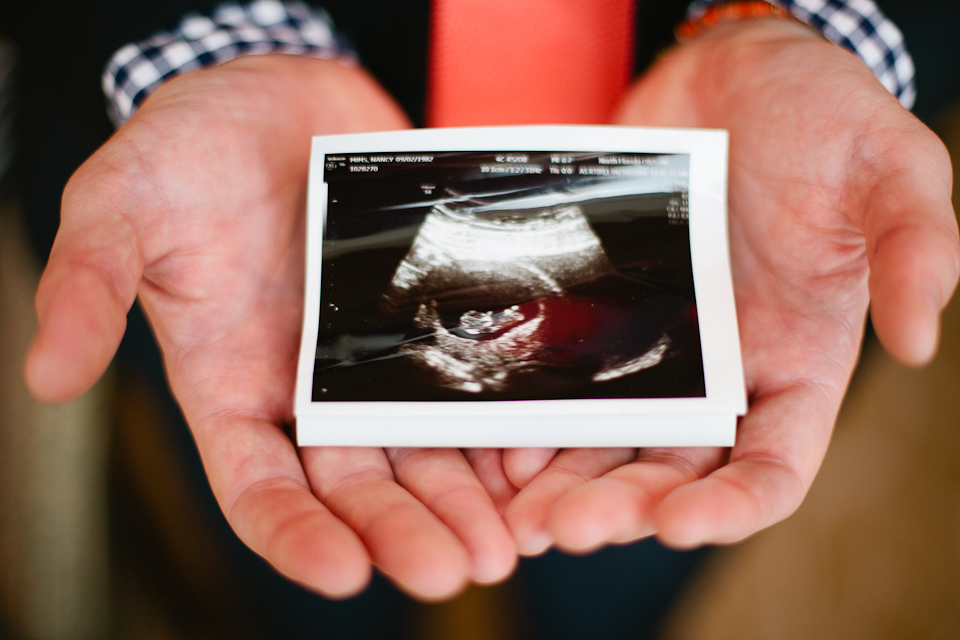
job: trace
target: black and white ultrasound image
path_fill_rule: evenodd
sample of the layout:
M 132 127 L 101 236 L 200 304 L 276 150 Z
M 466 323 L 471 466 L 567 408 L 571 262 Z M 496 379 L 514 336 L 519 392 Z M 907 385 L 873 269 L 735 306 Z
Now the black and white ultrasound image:
M 320 317 L 312 396 L 314 401 L 446 401 L 692 397 L 706 396 L 691 259 L 688 219 L 688 154 L 507 152 L 363 153 L 326 157 L 327 210 L 323 238 Z

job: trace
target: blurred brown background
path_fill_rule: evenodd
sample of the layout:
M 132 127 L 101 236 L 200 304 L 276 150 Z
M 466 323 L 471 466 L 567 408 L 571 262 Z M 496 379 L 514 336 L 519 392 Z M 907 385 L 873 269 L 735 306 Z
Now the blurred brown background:
M 162 408 L 147 385 L 132 376 L 109 374 L 95 389 L 71 405 L 47 408 L 28 399 L 20 374 L 24 352 L 34 328 L 33 295 L 40 268 L 26 248 L 17 217 L 17 202 L 6 188 L 0 204 L 0 638 L 59 639 L 129 638 L 134 639 L 248 637 L 232 619 L 237 610 L 236 573 L 207 530 L 193 489 L 178 468 Z M 892 362 L 874 340 L 868 340 L 824 466 L 797 515 L 740 545 L 715 552 L 683 594 L 662 635 L 669 640 L 832 638 L 960 638 L 960 359 L 960 303 L 955 299 L 945 315 L 941 354 L 924 370 L 909 370 Z M 443 605 L 410 605 L 415 635 L 420 638 L 503 639 L 524 637 L 524 621 L 509 584 L 472 590 Z M 0 173 L 6 167 L 10 146 L 10 93 L 4 90 L 14 54 L 0 44 Z M 936 127 L 960 166 L 960 104 L 938 117 Z

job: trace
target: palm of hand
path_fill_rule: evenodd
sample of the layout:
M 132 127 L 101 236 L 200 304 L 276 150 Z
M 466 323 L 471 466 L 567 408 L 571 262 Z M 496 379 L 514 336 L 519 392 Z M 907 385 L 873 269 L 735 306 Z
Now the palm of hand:
M 760 23 L 706 35 L 668 55 L 636 86 L 618 112 L 621 124 L 724 128 L 730 131 L 730 235 L 733 270 L 750 413 L 739 424 L 737 445 L 728 453 L 705 449 L 641 450 L 635 462 L 631 452 L 564 451 L 518 495 L 507 514 L 522 551 L 535 554 L 551 541 L 576 551 L 656 533 L 667 542 L 681 546 L 738 540 L 792 513 L 806 492 L 823 457 L 842 397 L 856 361 L 869 301 L 878 335 L 895 356 L 912 363 L 924 362 L 935 351 L 938 315 L 957 279 L 956 227 L 950 202 L 950 165 L 938 140 L 893 100 L 858 60 L 791 23 Z
M 259 57 L 188 75 L 161 88 L 126 126 L 74 176 L 65 193 L 62 227 L 37 299 L 42 326 L 28 363 L 28 379 L 37 395 L 58 401 L 80 392 L 103 371 L 123 333 L 123 316 L 137 294 L 161 345 L 171 385 L 191 426 L 214 492 L 236 533 L 286 575 L 331 595 L 343 595 L 361 588 L 369 576 L 371 559 L 405 588 L 422 597 L 446 596 L 459 589 L 468 577 L 483 581 L 501 579 L 515 563 L 514 545 L 496 509 L 462 454 L 450 450 L 310 449 L 298 453 L 280 426 L 292 422 L 291 406 L 302 315 L 305 188 L 311 135 L 405 127 L 405 120 L 393 103 L 361 72 L 332 63 L 288 57 Z M 65 381 L 62 370 L 76 372 Z

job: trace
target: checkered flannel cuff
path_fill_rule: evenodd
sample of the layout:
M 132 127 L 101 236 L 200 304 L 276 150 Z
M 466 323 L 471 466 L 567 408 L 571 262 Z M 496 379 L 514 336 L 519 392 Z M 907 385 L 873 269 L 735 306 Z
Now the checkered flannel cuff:
M 853 52 L 867 65 L 885 88 L 898 98 L 904 108 L 912 108 L 916 98 L 915 71 L 912 59 L 906 49 L 902 33 L 880 10 L 872 0 L 765 0 L 771 4 L 785 9 L 798 19 L 821 32 L 828 40 Z M 688 19 L 698 19 L 710 5 L 725 0 L 696 0 L 688 9 Z
M 300 2 L 282 2 L 278 0 L 256 0 L 248 3 L 228 2 L 217 6 L 209 16 L 194 14 L 187 15 L 174 29 L 156 34 L 147 40 L 126 45 L 112 56 L 102 76 L 102 88 L 107 98 L 110 117 L 118 128 L 128 120 L 150 94 L 170 78 L 197 69 L 223 63 L 243 55 L 278 53 L 313 56 L 319 58 L 355 61 L 355 53 L 346 41 L 334 31 L 331 19 L 325 12 L 311 8 Z

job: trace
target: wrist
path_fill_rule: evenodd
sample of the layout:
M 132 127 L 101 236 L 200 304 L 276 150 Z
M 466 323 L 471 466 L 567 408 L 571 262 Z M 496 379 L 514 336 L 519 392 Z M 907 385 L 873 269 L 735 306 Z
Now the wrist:
M 885 16 L 872 0 L 694 0 L 687 12 L 688 20 L 677 29 L 678 38 L 709 29 L 719 23 L 746 20 L 767 14 L 782 17 L 789 16 L 809 26 L 830 42 L 854 54 L 873 74 L 886 90 L 896 96 L 903 106 L 911 108 L 916 97 L 915 74 L 912 58 L 906 49 L 902 34 L 893 22 Z
M 383 89 L 360 66 L 332 60 L 276 54 L 241 57 L 215 67 L 188 72 L 168 81 L 145 100 L 141 108 L 144 115 L 167 111 L 174 117 L 182 119 L 184 113 L 194 114 L 197 123 L 215 123 L 236 114 L 246 117 L 255 113 L 257 120 L 247 123 L 251 133 L 261 127 L 286 131 L 305 139 L 319 135 L 406 128 L 410 126 L 403 112 Z
M 799 21 L 769 17 L 722 23 L 702 31 L 676 45 L 665 57 L 669 59 L 672 74 L 684 77 L 691 86 L 712 87 L 715 92 L 722 93 L 732 90 L 738 81 L 756 77 L 757 67 L 772 58 L 778 58 L 794 47 L 820 47 L 831 50 L 836 49 L 815 30 Z
M 124 46 L 112 56 L 102 76 L 102 87 L 108 102 L 108 113 L 118 127 L 132 116 L 149 95 L 172 79 L 195 70 L 219 65 L 244 56 L 272 54 L 284 54 L 327 59 L 355 59 L 355 55 L 347 42 L 336 33 L 330 18 L 325 12 L 311 8 L 298 0 L 261 0 L 242 2 L 228 0 L 215 6 L 208 15 L 189 13 L 174 28 L 154 33 L 150 38 Z
M 830 79 L 831 92 L 836 86 L 835 80 L 841 81 L 847 92 L 861 89 L 885 91 L 877 84 L 869 70 L 853 56 L 828 42 L 814 30 L 799 22 L 776 19 L 755 19 L 721 25 L 673 47 L 635 84 L 622 103 L 615 117 L 615 123 L 720 128 L 756 127 L 758 114 L 771 115 L 783 106 L 777 102 L 780 98 L 816 100 L 816 94 L 826 88 L 824 81 Z

